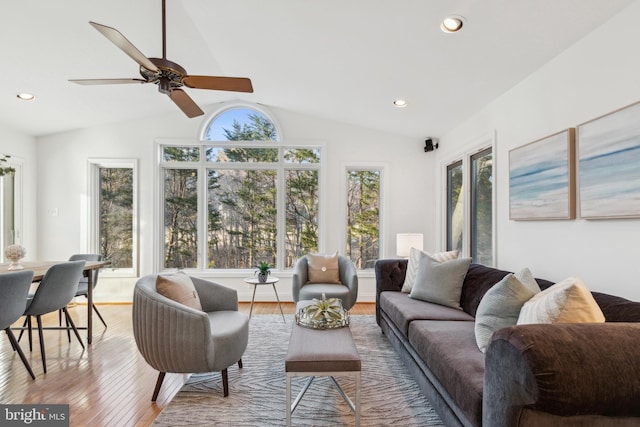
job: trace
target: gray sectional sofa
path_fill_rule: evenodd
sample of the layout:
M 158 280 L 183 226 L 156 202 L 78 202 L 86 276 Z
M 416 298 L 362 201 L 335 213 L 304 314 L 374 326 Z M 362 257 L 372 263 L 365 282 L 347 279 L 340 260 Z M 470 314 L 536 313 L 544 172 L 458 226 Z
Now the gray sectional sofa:
M 483 295 L 509 272 L 475 264 L 470 265 L 464 280 L 459 310 L 411 298 L 401 290 L 407 269 L 407 259 L 378 260 L 375 266 L 377 294 L 376 299 L 376 319 L 383 332 L 447 426 L 640 426 L 640 307 L 640 303 L 609 295 L 591 292 L 606 318 L 606 323 L 531 324 L 508 327 L 495 332 L 485 355 L 477 347 L 474 330 L 474 317 Z M 536 279 L 542 290 L 552 286 L 552 282 Z

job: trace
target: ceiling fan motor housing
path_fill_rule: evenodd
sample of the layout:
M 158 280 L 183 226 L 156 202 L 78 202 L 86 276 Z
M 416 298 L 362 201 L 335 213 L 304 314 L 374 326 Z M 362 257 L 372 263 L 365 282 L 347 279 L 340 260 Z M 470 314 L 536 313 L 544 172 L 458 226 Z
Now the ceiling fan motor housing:
M 168 60 L 165 58 L 148 58 L 158 69 L 158 71 L 151 71 L 140 65 L 140 73 L 147 82 L 158 84 L 160 93 L 169 94 L 174 89 L 184 86 L 183 79 L 187 74 L 186 70 L 178 64 Z

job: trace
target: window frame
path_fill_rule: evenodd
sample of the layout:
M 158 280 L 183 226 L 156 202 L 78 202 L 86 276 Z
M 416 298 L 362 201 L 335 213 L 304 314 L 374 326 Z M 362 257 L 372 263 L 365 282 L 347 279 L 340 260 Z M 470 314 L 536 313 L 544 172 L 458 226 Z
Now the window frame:
M 379 238 L 378 259 L 384 258 L 385 254 L 384 248 L 386 243 L 385 239 L 388 227 L 386 219 L 387 205 L 386 194 L 388 170 L 388 164 L 379 162 L 350 162 L 341 164 L 340 187 L 341 218 L 340 221 L 340 252 L 346 256 L 347 252 L 347 234 L 348 220 L 347 216 L 348 212 L 347 194 L 348 176 L 348 171 L 366 171 L 377 170 L 380 172 L 379 217 Z M 359 273 L 374 274 L 374 268 L 368 269 L 358 269 Z
M 197 262 L 200 267 L 184 269 L 189 272 L 209 274 L 239 276 L 253 273 L 253 268 L 230 269 L 226 268 L 206 268 L 208 259 L 207 244 L 207 184 L 206 173 L 208 169 L 227 170 L 277 170 L 277 187 L 276 204 L 277 210 L 276 223 L 277 229 L 276 266 L 271 270 L 275 272 L 292 271 L 293 267 L 285 269 L 285 229 L 286 225 L 285 188 L 285 171 L 290 170 L 318 170 L 318 246 L 322 247 L 323 226 L 322 216 L 324 163 L 323 159 L 325 148 L 323 143 L 307 144 L 285 143 L 281 141 L 233 141 L 156 139 L 157 162 L 155 166 L 156 174 L 155 182 L 156 186 L 157 225 L 154 240 L 158 248 L 164 248 L 164 226 L 163 217 L 164 213 L 163 170 L 168 169 L 196 169 L 198 173 L 197 195 L 198 199 L 197 237 L 198 245 Z M 210 146 L 218 146 L 222 145 L 226 148 L 265 148 L 265 144 L 269 144 L 269 148 L 278 149 L 278 162 L 209 162 L 206 158 L 206 148 Z M 199 161 L 186 162 L 167 162 L 163 160 L 163 148 L 168 146 L 198 147 L 200 151 Z M 292 163 L 284 160 L 284 154 L 287 149 L 317 149 L 320 154 L 320 163 Z M 173 271 L 175 268 L 164 268 L 164 249 L 158 249 L 154 261 L 156 271 Z
M 497 221 L 496 217 L 497 189 L 497 157 L 495 139 L 495 132 L 490 132 L 472 141 L 466 150 L 454 154 L 440 162 L 440 172 L 439 176 L 441 197 L 440 221 L 441 225 L 440 248 L 447 248 L 448 234 L 447 224 L 448 218 L 447 206 L 449 202 L 448 197 L 448 167 L 458 162 L 462 162 L 463 184 L 463 231 L 461 256 L 472 257 L 471 222 L 472 202 L 472 158 L 482 152 L 490 149 L 493 157 L 492 170 L 492 235 L 491 239 L 492 251 L 492 267 L 497 266 Z
M 139 277 L 139 271 L 139 194 L 138 159 L 134 158 L 95 158 L 93 159 L 88 159 L 88 174 L 89 182 L 88 186 L 89 190 L 88 194 L 89 210 L 89 222 L 87 240 L 88 251 L 94 253 L 100 253 L 99 237 L 100 213 L 100 202 L 99 198 L 100 188 L 100 175 L 99 173 L 101 168 L 129 168 L 133 170 L 132 184 L 133 188 L 132 237 L 133 241 L 132 246 L 132 268 L 117 268 L 107 267 L 103 268 L 100 274 L 106 277 Z

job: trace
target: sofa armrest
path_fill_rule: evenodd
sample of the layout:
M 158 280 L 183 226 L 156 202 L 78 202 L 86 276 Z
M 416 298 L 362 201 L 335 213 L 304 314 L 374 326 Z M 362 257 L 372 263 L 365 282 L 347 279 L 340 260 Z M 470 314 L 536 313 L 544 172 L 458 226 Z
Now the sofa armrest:
M 376 320 L 379 326 L 380 324 L 380 293 L 386 291 L 401 291 L 405 279 L 408 262 L 408 259 L 381 259 L 376 261 L 374 267 L 376 282 Z
M 582 417 L 586 419 L 605 417 L 617 417 L 620 421 L 640 415 L 640 323 L 617 323 L 583 324 L 546 324 L 522 325 L 501 329 L 494 334 L 486 353 L 483 404 L 483 425 L 498 426 L 520 426 L 525 419 L 540 418 L 561 420 L 565 417 Z

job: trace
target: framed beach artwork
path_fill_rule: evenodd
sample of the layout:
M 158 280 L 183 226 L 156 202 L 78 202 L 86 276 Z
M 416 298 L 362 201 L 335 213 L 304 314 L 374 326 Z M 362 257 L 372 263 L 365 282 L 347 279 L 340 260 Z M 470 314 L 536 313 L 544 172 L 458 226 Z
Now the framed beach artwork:
M 577 126 L 578 140 L 578 164 L 580 217 L 587 219 L 618 218 L 640 218 L 640 103 L 636 103 Z
M 575 129 L 570 128 L 509 151 L 509 182 L 510 220 L 548 220 L 575 219 L 576 215 L 575 202 Z

